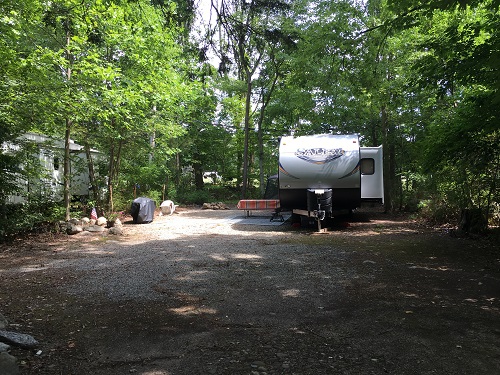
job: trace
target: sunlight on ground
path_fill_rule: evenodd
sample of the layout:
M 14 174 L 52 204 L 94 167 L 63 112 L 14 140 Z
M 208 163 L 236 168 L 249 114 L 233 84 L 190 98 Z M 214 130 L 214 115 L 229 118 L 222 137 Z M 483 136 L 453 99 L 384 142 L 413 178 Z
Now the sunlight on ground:
M 183 316 L 189 316 L 207 314 L 216 314 L 217 310 L 212 308 L 201 306 L 199 307 L 195 305 L 188 305 L 177 308 L 171 308 L 168 310 L 175 314 Z
M 181 281 L 185 281 L 194 280 L 201 275 L 203 275 L 209 273 L 209 271 L 203 271 L 192 271 L 185 275 L 179 276 L 174 278 L 174 280 Z
M 215 260 L 218 261 L 226 261 L 227 259 L 226 257 L 220 254 L 211 254 L 210 257 Z
M 280 293 L 282 297 L 290 297 L 295 298 L 299 297 L 300 291 L 299 289 L 288 289 L 286 290 L 281 290 Z
M 19 272 L 26 273 L 35 271 L 39 271 L 48 269 L 50 267 L 40 264 L 42 265 L 29 265 L 24 267 L 20 267 L 18 270 Z
M 217 261 L 226 261 L 231 258 L 241 260 L 255 260 L 262 259 L 263 257 L 259 255 L 254 254 L 238 253 L 236 254 L 232 254 L 228 256 L 220 254 L 213 254 L 209 255 L 211 258 Z
M 248 254 L 241 253 L 237 254 L 233 254 L 232 257 L 232 258 L 237 259 L 262 259 L 262 256 L 261 256 L 254 254 Z
M 453 269 L 446 266 L 431 267 L 427 266 L 413 265 L 408 268 L 413 269 L 420 269 L 432 271 L 443 271 L 441 272 L 448 271 L 458 271 L 455 269 Z

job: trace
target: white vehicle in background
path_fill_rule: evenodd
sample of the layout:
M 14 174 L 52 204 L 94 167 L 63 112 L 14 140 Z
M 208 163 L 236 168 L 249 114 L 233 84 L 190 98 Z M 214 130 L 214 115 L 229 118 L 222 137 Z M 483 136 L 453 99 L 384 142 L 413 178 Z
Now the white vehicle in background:
M 39 163 L 37 167 L 38 176 L 34 177 L 24 177 L 18 176 L 18 185 L 21 191 L 18 195 L 9 195 L 5 203 L 9 204 L 24 203 L 28 194 L 35 194 L 42 198 L 49 200 L 59 201 L 63 199 L 63 170 L 64 140 L 54 139 L 44 135 L 32 133 L 26 133 L 20 138 L 25 142 L 30 142 L 36 145 L 32 155 L 33 161 Z M 69 146 L 70 150 L 70 172 L 71 176 L 70 187 L 70 193 L 74 199 L 88 199 L 90 191 L 89 189 L 90 183 L 86 154 L 83 146 L 71 141 Z M 20 146 L 6 143 L 2 145 L 2 152 L 16 152 L 20 150 Z M 97 150 L 91 149 L 90 151 L 93 158 L 97 159 L 101 155 Z

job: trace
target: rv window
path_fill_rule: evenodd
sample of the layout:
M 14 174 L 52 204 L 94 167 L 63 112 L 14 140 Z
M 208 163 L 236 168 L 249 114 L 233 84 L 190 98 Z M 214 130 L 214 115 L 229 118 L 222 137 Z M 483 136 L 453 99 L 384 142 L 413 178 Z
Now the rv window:
M 58 157 L 54 157 L 54 160 L 53 164 L 54 170 L 59 170 L 59 159 Z
M 375 172 L 375 166 L 374 159 L 370 158 L 363 158 L 362 160 L 361 158 L 360 164 L 361 174 L 364 175 L 373 175 Z

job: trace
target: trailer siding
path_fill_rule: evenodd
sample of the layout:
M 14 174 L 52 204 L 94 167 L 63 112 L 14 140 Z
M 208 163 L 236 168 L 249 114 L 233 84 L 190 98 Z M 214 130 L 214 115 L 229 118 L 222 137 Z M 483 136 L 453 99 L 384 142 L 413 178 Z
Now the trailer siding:
M 363 201 L 375 201 L 384 204 L 384 194 L 383 171 L 383 149 L 381 145 L 377 147 L 361 147 L 360 150 L 361 159 L 367 159 L 373 162 L 373 170 L 368 172 L 361 170 L 361 197 Z
M 283 137 L 280 142 L 279 157 L 279 195 L 282 209 L 307 209 L 307 189 L 332 189 L 332 204 L 334 209 L 350 209 L 359 207 L 361 200 L 361 189 L 360 156 L 358 134 L 343 135 L 322 134 L 318 135 L 295 137 Z

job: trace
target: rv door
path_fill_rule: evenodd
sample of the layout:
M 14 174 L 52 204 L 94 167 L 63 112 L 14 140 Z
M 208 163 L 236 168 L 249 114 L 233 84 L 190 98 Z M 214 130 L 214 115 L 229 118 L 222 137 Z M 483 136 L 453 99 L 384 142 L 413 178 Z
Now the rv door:
M 384 203 L 383 163 L 383 150 L 381 145 L 377 147 L 360 147 L 360 155 L 361 185 L 361 197 L 362 201 L 371 201 Z

